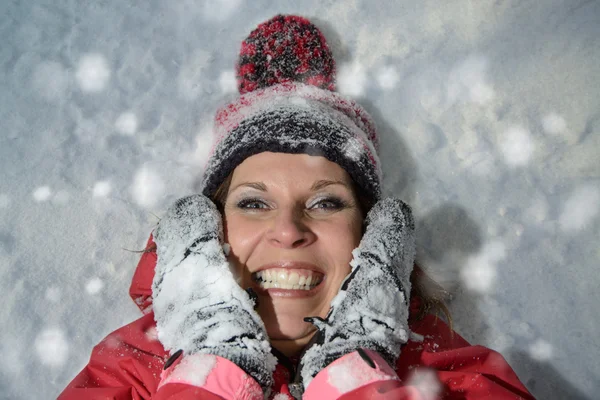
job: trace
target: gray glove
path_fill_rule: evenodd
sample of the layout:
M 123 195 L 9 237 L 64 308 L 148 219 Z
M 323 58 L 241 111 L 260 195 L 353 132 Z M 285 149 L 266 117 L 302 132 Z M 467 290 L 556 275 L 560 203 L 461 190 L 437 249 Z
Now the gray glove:
M 343 283 L 339 292 L 332 301 L 330 310 L 326 318 L 310 317 L 304 320 L 314 324 L 318 330 L 313 342 L 302 355 L 300 369 L 304 389 L 317 373 L 339 357 L 363 348 L 377 351 L 393 368 L 400 353 L 400 346 L 408 341 L 409 334 L 408 323 L 410 284 L 409 278 L 413 267 L 415 250 L 414 223 L 410 207 L 399 199 L 388 198 L 378 202 L 368 214 L 365 222 L 367 227 L 358 248 L 353 251 L 352 270 Z
M 220 356 L 230 360 L 247 372 L 266 390 L 272 386 L 272 375 L 277 361 L 271 353 L 271 349 L 263 322 L 254 309 L 254 300 L 237 283 L 231 271 L 222 247 L 222 218 L 215 205 L 206 196 L 194 195 L 176 201 L 159 223 L 154 235 L 158 258 L 152 287 L 153 295 L 153 305 L 159 340 L 168 351 L 174 352 L 181 349 L 185 354 L 204 353 Z

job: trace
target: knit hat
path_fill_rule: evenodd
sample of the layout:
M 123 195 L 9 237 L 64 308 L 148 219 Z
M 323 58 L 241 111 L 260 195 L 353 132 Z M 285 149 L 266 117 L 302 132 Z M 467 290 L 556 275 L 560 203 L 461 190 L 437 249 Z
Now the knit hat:
M 357 103 L 335 92 L 335 64 L 330 50 L 321 32 L 309 21 L 303 17 L 278 15 L 258 26 L 242 43 L 237 69 L 238 86 L 241 97 L 220 109 L 216 114 L 214 128 L 215 141 L 205 169 L 202 184 L 202 193 L 210 198 L 229 174 L 248 157 L 265 151 L 295 154 L 300 153 L 321 156 L 341 166 L 351 177 L 362 192 L 375 201 L 381 198 L 382 171 L 377 153 L 378 141 L 375 125 L 368 113 Z

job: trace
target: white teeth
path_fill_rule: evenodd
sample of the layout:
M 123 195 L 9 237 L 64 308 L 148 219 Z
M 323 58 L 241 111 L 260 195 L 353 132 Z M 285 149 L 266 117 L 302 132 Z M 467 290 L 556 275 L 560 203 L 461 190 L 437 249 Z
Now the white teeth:
M 261 287 L 265 289 L 275 288 L 293 290 L 310 290 L 320 282 L 319 278 L 311 275 L 307 276 L 301 275 L 297 272 L 290 272 L 284 269 L 274 269 L 272 270 L 264 270 L 256 273 L 256 278 Z
M 277 280 L 281 283 L 286 283 L 288 280 L 288 272 L 284 270 L 280 270 L 277 275 Z
M 288 280 L 288 284 L 297 286 L 300 278 L 298 273 L 294 272 L 290 274 Z

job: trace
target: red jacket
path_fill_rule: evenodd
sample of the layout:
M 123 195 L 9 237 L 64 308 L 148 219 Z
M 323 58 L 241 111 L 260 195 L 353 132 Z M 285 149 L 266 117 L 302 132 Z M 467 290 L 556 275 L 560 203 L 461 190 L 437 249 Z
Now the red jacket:
M 533 399 L 514 372 L 499 353 L 481 346 L 472 346 L 456 333 L 451 331 L 445 323 L 429 314 L 424 319 L 410 324 L 411 331 L 416 334 L 403 346 L 395 368 L 396 377 L 368 383 L 343 394 L 339 399 L 412 399 Z M 62 400 L 81 399 L 113 399 L 117 400 L 134 399 L 178 399 L 187 400 L 224 398 L 202 387 L 180 383 L 163 385 L 161 374 L 169 356 L 156 337 L 156 327 L 151 307 L 151 287 L 156 261 L 156 252 L 143 253 L 134 275 L 130 289 L 130 295 L 145 315 L 139 319 L 111 333 L 93 349 L 89 364 L 73 380 L 58 398 Z M 286 367 L 280 362 L 274 374 L 275 383 L 271 399 L 279 394 L 278 400 L 286 397 L 281 394 L 289 394 L 288 384 L 293 377 Z M 316 381 L 327 382 L 320 375 L 326 376 L 323 370 L 307 388 L 307 392 Z M 235 365 L 225 360 L 221 360 L 230 370 L 237 369 Z M 411 312 L 418 305 L 414 298 L 411 304 Z M 232 372 L 241 376 L 246 374 L 239 370 Z

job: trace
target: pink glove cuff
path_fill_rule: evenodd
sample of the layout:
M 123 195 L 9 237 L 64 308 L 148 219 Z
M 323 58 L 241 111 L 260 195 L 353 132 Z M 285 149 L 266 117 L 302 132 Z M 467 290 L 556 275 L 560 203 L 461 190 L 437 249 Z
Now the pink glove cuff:
M 185 384 L 202 388 L 214 394 L 227 399 L 256 400 L 262 400 L 264 396 L 260 385 L 249 375 L 235 364 L 224 358 L 208 354 L 199 353 L 180 357 L 161 374 L 161 379 L 158 388 L 173 383 Z

